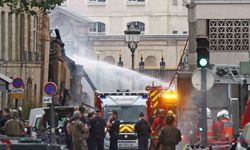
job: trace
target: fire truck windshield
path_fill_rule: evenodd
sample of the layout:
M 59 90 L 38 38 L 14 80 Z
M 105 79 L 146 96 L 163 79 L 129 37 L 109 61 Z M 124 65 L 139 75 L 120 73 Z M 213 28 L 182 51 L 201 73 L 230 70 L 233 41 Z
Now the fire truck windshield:
M 137 121 L 138 121 L 138 117 L 141 111 L 142 112 L 146 115 L 146 110 L 145 106 L 141 105 L 139 106 L 135 106 L 132 105 L 128 106 L 104 106 L 104 119 L 107 120 L 109 116 L 112 111 L 117 111 L 118 115 L 118 119 L 119 119 L 121 123 L 133 123 Z

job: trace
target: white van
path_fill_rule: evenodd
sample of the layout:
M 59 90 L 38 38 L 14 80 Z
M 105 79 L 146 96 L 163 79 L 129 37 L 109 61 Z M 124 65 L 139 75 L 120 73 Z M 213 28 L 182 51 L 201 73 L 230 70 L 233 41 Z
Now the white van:
M 42 117 L 45 112 L 45 110 L 47 110 L 50 108 L 48 107 L 45 107 L 41 108 L 35 108 L 30 110 L 29 121 L 29 127 L 31 132 L 31 136 L 36 138 L 37 134 L 37 132 L 40 128 L 40 122 Z M 72 113 L 73 115 L 74 107 L 72 106 L 55 106 L 55 113 L 59 114 L 58 115 L 58 119 L 59 119 L 58 123 L 58 127 L 62 128 L 64 123 L 66 119 L 66 115 L 70 113 Z
M 47 108 L 34 108 L 36 109 L 31 109 L 30 111 L 29 120 L 28 124 L 30 129 L 30 133 L 31 137 L 32 137 L 36 138 L 37 136 L 37 132 L 39 128 L 40 123 L 42 116 L 45 112 L 45 111 L 43 110 Z

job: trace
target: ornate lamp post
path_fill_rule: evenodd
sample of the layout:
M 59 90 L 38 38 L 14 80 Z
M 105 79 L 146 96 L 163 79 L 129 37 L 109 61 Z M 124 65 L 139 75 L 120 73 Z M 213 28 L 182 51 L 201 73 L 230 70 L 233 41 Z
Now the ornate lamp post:
M 134 70 L 134 53 L 137 47 L 137 45 L 139 42 L 140 31 L 141 32 L 139 29 L 132 25 L 128 25 L 128 26 L 127 30 L 124 31 L 126 38 L 126 42 L 128 42 L 128 48 L 129 48 L 131 52 L 132 62 L 132 70 Z
M 120 54 L 119 56 L 119 60 L 117 64 L 119 67 L 123 67 L 123 62 Z
M 165 64 L 166 66 L 163 56 L 161 59 L 160 66 L 160 70 L 164 70 L 165 68 Z
M 144 65 L 145 65 L 143 60 L 143 56 L 141 56 L 141 61 L 139 63 L 139 70 L 141 73 L 144 69 Z

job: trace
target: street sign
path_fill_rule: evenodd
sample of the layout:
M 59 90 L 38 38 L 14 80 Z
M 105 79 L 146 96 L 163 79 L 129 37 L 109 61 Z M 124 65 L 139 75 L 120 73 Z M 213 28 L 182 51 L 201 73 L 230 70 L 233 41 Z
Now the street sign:
M 10 92 L 10 96 L 16 99 L 22 99 L 24 96 L 24 89 L 22 88 L 12 88 Z
M 56 94 L 57 90 L 57 85 L 53 82 L 49 82 L 47 83 L 46 83 L 44 87 L 44 91 L 47 95 L 52 96 L 55 94 Z
M 21 88 L 24 84 L 22 79 L 20 78 L 15 78 L 12 83 L 13 85 L 13 87 L 17 88 Z
M 192 83 L 195 88 L 200 91 L 201 91 L 201 69 L 198 69 L 194 71 L 192 77 Z M 212 88 L 214 84 L 215 80 L 214 78 L 214 74 L 208 69 L 206 67 L 206 90 L 208 90 Z
M 50 96 L 43 96 L 43 103 L 52 103 L 52 97 Z

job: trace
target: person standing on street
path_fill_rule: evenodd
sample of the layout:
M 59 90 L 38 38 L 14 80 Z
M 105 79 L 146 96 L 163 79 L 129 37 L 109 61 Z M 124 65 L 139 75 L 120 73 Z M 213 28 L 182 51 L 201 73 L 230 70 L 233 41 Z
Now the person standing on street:
M 165 119 L 166 113 L 164 109 L 160 108 L 158 112 L 158 115 L 154 120 L 151 126 L 151 137 L 150 150 L 158 150 L 159 148 L 159 143 L 158 143 L 160 132 L 166 125 Z
M 109 150 L 116 150 L 118 149 L 118 145 L 119 131 L 120 121 L 118 120 L 117 113 L 116 111 L 112 111 L 112 112 L 109 118 L 107 123 L 108 131 L 110 135 L 110 145 Z
M 160 150 L 175 150 L 175 146 L 181 141 L 181 133 L 179 129 L 174 126 L 174 122 L 175 120 L 173 116 L 172 115 L 168 115 L 166 118 L 166 127 L 163 128 L 160 134 L 159 138 Z
M 89 150 L 104 150 L 104 143 L 105 133 L 106 123 L 104 119 L 102 118 L 102 114 L 100 110 L 98 109 L 96 109 L 96 113 L 94 118 L 90 120 L 89 124 L 90 130 L 90 135 L 89 139 L 90 141 L 90 145 Z
M 139 115 L 139 120 L 140 121 L 136 122 L 135 127 L 135 133 L 137 133 L 138 141 L 139 150 L 147 150 L 148 148 L 148 143 L 151 130 L 150 128 L 150 124 L 145 120 L 144 115 L 142 112 Z
M 73 146 L 73 150 L 86 150 L 88 149 L 86 141 L 87 137 L 88 139 L 88 134 L 89 130 L 87 124 L 83 124 L 80 120 L 81 115 L 80 111 L 75 111 L 73 115 L 73 117 L 72 122 L 66 127 L 70 130 L 68 130 L 72 138 Z
M 4 108 L 3 111 L 3 115 L 1 119 L 0 120 L 0 127 L 1 131 L 0 129 L 2 135 L 3 133 L 4 135 L 3 127 L 4 127 L 6 122 L 10 119 L 11 119 L 10 114 L 10 110 L 8 108 Z
M 18 112 L 17 110 L 13 110 L 11 113 L 11 119 L 10 119 L 6 122 L 4 126 L 6 131 L 6 135 L 8 136 L 12 136 L 17 137 L 24 136 L 24 123 L 20 120 L 19 120 L 18 116 Z

